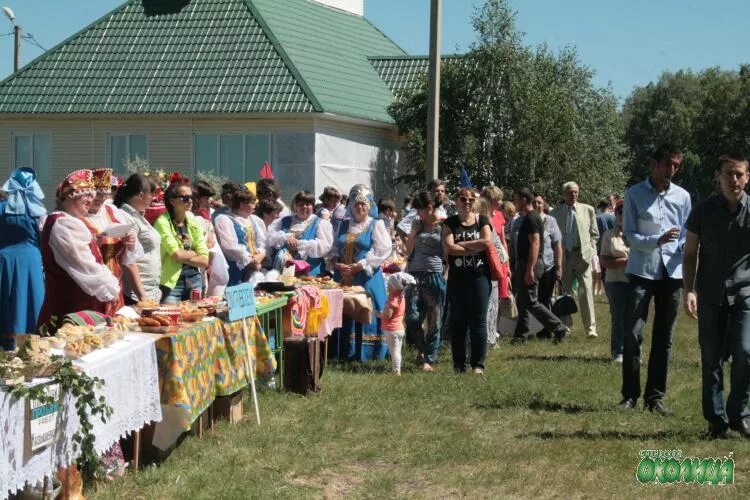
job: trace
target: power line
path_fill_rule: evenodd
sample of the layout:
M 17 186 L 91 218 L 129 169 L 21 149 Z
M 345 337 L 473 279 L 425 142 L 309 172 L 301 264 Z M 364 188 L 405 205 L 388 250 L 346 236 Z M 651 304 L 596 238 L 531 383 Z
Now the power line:
M 48 50 L 42 46 L 36 39 L 33 34 L 29 33 L 25 33 L 22 37 L 24 40 L 34 45 L 43 51 L 44 51 Z

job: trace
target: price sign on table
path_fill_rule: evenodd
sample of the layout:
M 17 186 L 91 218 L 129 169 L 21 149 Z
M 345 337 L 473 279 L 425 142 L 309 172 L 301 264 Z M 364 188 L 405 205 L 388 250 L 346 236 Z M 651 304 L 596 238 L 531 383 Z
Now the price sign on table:
M 256 315 L 256 309 L 254 295 L 254 289 L 252 285 L 248 284 L 242 284 L 235 286 L 226 288 L 225 295 L 229 307 L 228 316 L 229 321 L 235 321 Z
M 26 446 L 27 455 L 51 444 L 57 439 L 57 423 L 60 407 L 59 401 L 51 404 L 45 404 L 36 400 L 27 400 L 27 407 L 26 430 L 27 437 Z M 60 396 L 60 385 L 51 385 L 45 388 L 46 395 L 58 400 Z

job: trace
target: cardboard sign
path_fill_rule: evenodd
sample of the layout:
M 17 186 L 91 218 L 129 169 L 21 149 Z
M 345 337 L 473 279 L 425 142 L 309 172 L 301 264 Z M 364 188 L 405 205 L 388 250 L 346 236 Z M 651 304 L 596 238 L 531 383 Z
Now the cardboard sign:
M 250 284 L 245 283 L 240 285 L 226 288 L 225 295 L 229 307 L 228 316 L 229 321 L 236 321 L 256 315 L 256 307 L 254 297 L 254 287 Z
M 57 438 L 57 428 L 60 405 L 59 401 L 60 397 L 60 386 L 56 384 L 45 387 L 46 394 L 53 397 L 56 401 L 55 403 L 46 405 L 36 400 L 27 400 L 26 426 L 28 439 L 27 440 L 27 449 L 31 454 L 55 442 Z

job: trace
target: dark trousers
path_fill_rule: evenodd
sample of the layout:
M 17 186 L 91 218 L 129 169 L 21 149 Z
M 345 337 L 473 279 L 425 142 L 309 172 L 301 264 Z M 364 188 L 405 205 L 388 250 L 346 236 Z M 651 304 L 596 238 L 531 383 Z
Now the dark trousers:
M 748 405 L 750 386 L 750 298 L 735 297 L 732 306 L 725 299 L 725 304 L 721 306 L 699 303 L 699 340 L 701 351 L 702 383 L 702 404 L 704 417 L 718 429 L 725 428 L 729 422 L 736 422 L 750 415 Z M 723 396 L 723 366 L 728 353 L 732 359 L 730 374 L 730 391 L 725 408 Z
M 560 319 L 541 303 L 538 295 L 539 281 L 544 275 L 543 266 L 537 266 L 538 270 L 535 274 L 535 282 L 531 285 L 527 285 L 524 278 L 526 266 L 525 262 L 519 262 L 514 273 L 514 288 L 516 292 L 518 315 L 514 337 L 523 337 L 529 330 L 529 314 L 532 314 L 543 326 L 548 332 L 556 332 L 564 330 L 565 328 Z
M 551 310 L 552 302 L 552 298 L 555 282 L 555 269 L 554 267 L 545 271 L 539 281 L 537 290 L 539 303 L 541 304 L 549 310 Z M 544 338 L 550 338 L 553 332 L 546 328 L 537 333 L 537 337 Z
M 470 356 L 469 361 L 471 368 L 479 368 L 483 369 L 487 351 L 487 326 L 486 321 L 491 285 L 488 277 L 482 277 L 475 280 L 458 284 L 448 282 L 447 293 L 447 303 L 450 307 L 449 324 L 454 369 L 457 373 L 466 371 L 467 352 L 467 344 L 470 340 Z
M 682 286 L 682 280 L 670 279 L 652 280 L 629 274 L 630 285 L 625 313 L 626 323 L 624 334 L 624 346 L 622 372 L 622 399 L 638 399 L 641 394 L 640 375 L 641 349 L 644 327 L 647 321 L 650 302 L 653 297 L 655 311 L 649 360 L 647 381 L 644 396 L 645 403 L 650 404 L 663 398 L 666 391 L 668 367 L 671 356 L 672 338 L 680 302 L 680 293 Z

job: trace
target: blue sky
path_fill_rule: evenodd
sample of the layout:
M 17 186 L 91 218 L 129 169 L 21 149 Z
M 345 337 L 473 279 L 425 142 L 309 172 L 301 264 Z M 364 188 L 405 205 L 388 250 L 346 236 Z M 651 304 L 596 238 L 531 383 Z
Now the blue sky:
M 596 71 L 595 84 L 602 86 L 611 84 L 617 96 L 625 98 L 634 87 L 656 80 L 663 71 L 690 68 L 697 70 L 717 66 L 727 69 L 737 69 L 741 63 L 750 62 L 750 52 L 744 39 L 750 14 L 750 1 L 745 0 L 578 0 L 510 0 L 517 13 L 517 24 L 528 44 L 547 43 L 554 51 L 566 46 L 576 46 L 581 61 Z M 17 22 L 45 48 L 50 48 L 122 3 L 122 0 L 0 0 L 0 6 L 9 6 L 15 11 Z M 365 0 L 366 17 L 411 54 L 427 54 L 428 46 L 430 0 Z M 474 39 L 470 19 L 475 7 L 482 4 L 483 0 L 443 0 L 443 51 L 452 53 L 466 50 Z M 0 36 L 0 79 L 12 72 L 13 36 Z M 43 52 L 25 41 L 22 45 L 22 60 L 25 64 Z M 10 32 L 12 25 L 2 16 L 0 20 L 0 35 Z

